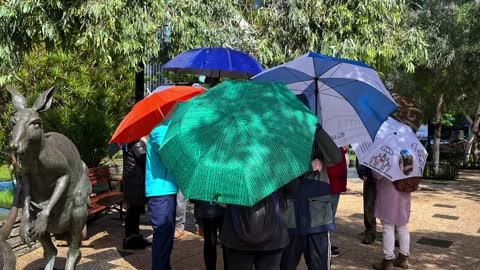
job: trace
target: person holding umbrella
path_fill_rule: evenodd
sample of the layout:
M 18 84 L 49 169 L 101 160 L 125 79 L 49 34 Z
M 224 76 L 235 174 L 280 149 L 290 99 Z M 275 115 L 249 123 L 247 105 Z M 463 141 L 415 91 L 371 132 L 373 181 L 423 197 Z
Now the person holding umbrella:
M 174 242 L 175 222 L 176 196 L 178 189 L 174 179 L 163 162 L 159 153 L 160 146 L 164 138 L 170 123 L 167 116 L 166 119 L 152 131 L 148 139 L 147 145 L 146 168 L 146 195 L 148 199 L 148 204 L 151 215 L 151 223 L 154 229 L 152 245 L 152 270 L 171 270 L 170 257 Z
M 381 220 L 383 228 L 383 247 L 384 259 L 380 262 L 373 265 L 373 268 L 379 270 L 393 270 L 393 265 L 405 269 L 409 269 L 408 256 L 409 258 L 410 235 L 408 229 L 408 224 L 410 215 L 411 201 L 411 196 L 410 192 L 402 192 L 397 190 L 392 182 L 385 177 L 373 170 L 373 177 L 376 179 L 377 191 L 375 210 L 375 216 Z M 396 260 L 394 251 L 395 247 L 395 231 L 398 231 L 399 245 L 400 250 Z
M 222 244 L 224 246 L 226 270 L 279 270 L 283 253 L 289 242 L 288 229 L 287 224 L 283 221 L 288 219 L 286 196 L 296 189 L 297 182 L 299 181 L 295 180 L 265 198 L 252 207 L 248 207 L 228 204 L 225 211 L 224 225 L 221 234 Z
M 226 248 L 227 269 L 279 269 L 282 250 L 287 245 L 289 240 L 285 217 L 285 186 L 309 169 L 317 119 L 284 84 L 246 81 L 224 81 L 201 95 L 184 103 L 179 104 L 160 151 L 162 158 L 187 198 L 226 205 L 224 222 L 220 236 L 222 243 Z
M 422 176 L 427 156 L 427 152 L 422 145 L 410 127 L 392 118 L 388 118 L 377 133 L 374 142 L 367 142 L 352 145 L 360 163 L 372 169 L 372 175 L 376 182 L 376 189 L 375 216 L 381 220 L 383 228 L 383 249 L 384 257 L 381 262 L 373 265 L 374 269 L 385 270 L 391 270 L 395 266 L 405 269 L 409 268 L 408 259 L 409 254 L 410 236 L 408 229 L 408 224 L 410 216 L 411 200 L 411 192 L 417 190 Z M 400 251 L 398 256 L 395 260 L 395 230 L 398 234 Z
M 310 172 L 305 173 L 299 180 L 298 188 L 294 194 L 288 198 L 288 203 L 290 216 L 289 223 L 289 229 L 290 243 L 285 249 L 282 258 L 280 270 L 292 270 L 296 269 L 303 253 L 309 270 L 317 270 L 330 269 L 330 255 L 331 249 L 329 232 L 335 229 L 330 185 L 325 166 L 332 167 L 342 162 L 342 153 L 327 133 L 317 124 L 311 164 L 312 168 Z

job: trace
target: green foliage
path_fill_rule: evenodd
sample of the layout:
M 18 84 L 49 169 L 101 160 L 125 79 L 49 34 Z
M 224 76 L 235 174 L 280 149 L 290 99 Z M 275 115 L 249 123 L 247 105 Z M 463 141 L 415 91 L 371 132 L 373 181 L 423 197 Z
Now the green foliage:
M 420 62 L 413 75 L 407 75 L 400 72 L 393 74 L 396 91 L 405 95 L 412 97 L 425 109 L 429 116 L 433 117 L 437 100 L 440 94 L 444 94 L 445 109 L 453 113 L 463 113 L 470 114 L 475 113 L 477 105 L 477 98 L 480 93 L 480 72 L 478 68 L 480 64 L 480 22 L 478 18 L 480 14 L 480 5 L 474 1 L 427 0 L 420 2 L 420 8 L 411 13 L 415 23 L 427 33 L 428 49 L 429 58 Z
M 4 165 L 0 166 L 0 181 L 3 180 L 7 179 L 11 179 L 12 178 L 11 175 L 11 171 L 8 165 Z
M 189 49 L 204 47 L 215 47 L 219 46 L 228 47 L 244 51 L 258 56 L 257 44 L 254 27 L 245 20 L 241 11 L 243 5 L 231 0 L 219 0 L 215 1 L 203 0 L 198 1 L 186 0 L 179 0 L 173 1 L 163 0 L 161 5 L 165 8 L 160 11 L 164 13 L 162 24 L 162 28 L 167 35 L 163 36 L 163 48 L 159 58 L 164 62 L 170 59 L 180 53 Z
M 358 1 L 349 0 L 342 3 L 338 1 L 297 0 L 287 1 L 262 1 L 260 8 L 252 1 L 237 1 L 221 0 L 213 2 L 206 0 L 201 1 L 179 0 L 177 1 L 165 1 L 165 9 L 163 25 L 164 32 L 172 32 L 164 40 L 161 56 L 164 61 L 188 49 L 202 47 L 223 46 L 243 50 L 255 56 L 264 66 L 269 67 L 283 63 L 310 51 L 315 51 L 330 55 L 364 61 L 385 72 L 396 66 L 413 72 L 415 63 L 426 56 L 426 45 L 423 32 L 411 24 L 407 7 L 403 1 L 386 1 L 380 0 Z
M 1 1 L 0 12 L 0 61 L 12 67 L 19 63 L 24 56 L 36 48 L 44 48 L 54 52 L 59 49 L 68 52 L 81 52 L 87 49 L 99 63 L 112 63 L 114 59 L 122 59 L 123 63 L 133 67 L 140 61 L 145 62 L 148 57 L 158 54 L 159 44 L 155 34 L 158 28 L 158 23 L 162 15 L 160 1 L 153 0 L 137 1 L 130 1 L 108 0 L 103 1 L 91 0 L 74 0 L 70 1 L 48 0 L 8 0 Z
M 267 66 L 277 65 L 299 56 L 309 51 L 315 51 L 330 55 L 363 61 L 384 72 L 396 67 L 402 68 L 413 72 L 415 62 L 426 56 L 426 45 L 423 32 L 410 24 L 407 7 L 404 1 L 388 1 L 380 0 L 358 1 L 351 0 L 341 1 L 291 0 L 293 1 L 274 1 L 255 11 L 253 15 L 248 16 L 250 22 L 255 25 L 258 42 L 259 59 Z
M 199 47 L 222 46 L 242 50 L 255 56 L 264 66 L 269 67 L 286 62 L 311 50 L 331 55 L 364 61 L 385 73 L 393 69 L 413 71 L 415 63 L 425 57 L 424 31 L 411 24 L 413 20 L 404 1 L 382 0 L 354 1 L 336 1 L 296 0 L 262 1 L 260 6 L 253 1 L 209 0 L 147 0 L 143 1 L 95 0 L 6 0 L 0 2 L 0 87 L 11 82 L 25 92 L 31 101 L 42 91 L 53 85 L 57 87 L 53 108 L 44 114 L 45 129 L 64 133 L 74 141 L 82 154 L 82 158 L 90 165 L 95 165 L 105 154 L 108 139 L 130 106 L 128 97 L 132 96 L 134 68 L 138 62 L 154 58 L 163 62 L 186 50 Z M 10 124 L 8 120 L 13 111 L 8 94 L 0 90 L 0 101 L 8 106 L 0 107 L 0 129 L 7 131 L 0 134 L 0 150 L 4 148 L 9 132 Z M 189 81 L 195 78 L 182 76 L 173 78 Z
M 5 208 L 10 208 L 12 205 L 14 197 L 14 192 L 10 191 L 0 191 L 0 207 Z
M 452 127 L 455 121 L 455 116 L 453 114 L 449 113 L 445 113 L 441 115 L 443 116 L 442 117 L 441 122 L 442 122 L 442 126 L 451 127 Z M 435 123 L 434 120 L 433 123 Z
M 54 96 L 54 102 L 50 110 L 42 113 L 45 130 L 63 133 L 73 141 L 79 150 L 83 160 L 90 166 L 96 166 L 107 154 L 108 142 L 116 127 L 132 105 L 132 101 L 134 85 L 134 72 L 125 65 L 120 64 L 98 63 L 95 58 L 86 58 L 81 55 L 70 53 L 48 53 L 44 51 L 38 51 L 26 56 L 17 73 L 17 79 L 12 83 L 27 96 L 31 105 L 41 92 L 52 86 L 57 87 Z M 1 121 L 6 122 L 10 118 L 5 118 Z

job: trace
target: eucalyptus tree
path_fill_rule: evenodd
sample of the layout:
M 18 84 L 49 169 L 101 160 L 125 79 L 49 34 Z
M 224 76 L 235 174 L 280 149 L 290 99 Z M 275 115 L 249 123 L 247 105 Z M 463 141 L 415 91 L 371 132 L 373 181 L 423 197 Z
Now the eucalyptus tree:
M 459 94 L 457 100 L 459 111 L 465 114 L 471 125 L 471 133 L 468 139 L 468 143 L 465 150 L 465 161 L 469 160 L 472 152 L 477 154 L 477 143 L 480 120 L 480 72 L 479 68 L 480 64 L 480 22 L 478 19 L 480 16 L 480 3 L 477 1 L 470 1 L 460 6 L 458 11 L 457 20 L 461 27 L 461 31 L 455 36 L 455 40 L 457 51 L 457 55 L 452 63 L 452 74 L 453 72 L 452 80 L 455 80 Z
M 409 14 L 409 7 L 404 1 L 380 0 L 357 1 L 353 0 L 342 1 L 330 0 L 325 1 L 307 0 L 281 0 L 277 1 L 264 1 L 262 6 L 244 14 L 250 24 L 255 26 L 255 33 L 258 44 L 259 58 L 267 66 L 277 65 L 301 55 L 309 51 L 314 51 L 330 55 L 363 61 L 373 66 L 380 71 L 387 72 L 395 67 L 400 67 L 409 72 L 413 71 L 418 60 L 426 56 L 426 44 L 423 31 L 410 24 Z
M 14 66 L 19 63 L 24 55 L 38 48 L 44 48 L 49 51 L 61 50 L 67 52 L 92 54 L 100 62 L 110 62 L 120 60 L 134 68 L 139 61 L 146 61 L 148 56 L 157 55 L 159 50 L 159 42 L 155 35 L 158 29 L 158 23 L 161 19 L 161 2 L 156 0 L 130 1 L 107 0 L 103 1 L 87 0 L 73 0 L 69 1 L 49 0 L 2 0 L 0 8 L 0 61 L 5 65 Z
M 411 96 L 425 109 L 430 118 L 434 118 L 434 141 L 432 152 L 435 173 L 439 171 L 440 151 L 440 138 L 442 126 L 442 116 L 445 111 L 465 114 L 468 118 L 473 115 L 475 120 L 471 120 L 473 135 L 469 139 L 469 144 L 466 149 L 467 159 L 478 131 L 478 127 L 480 107 L 478 102 L 479 86 L 478 82 L 479 74 L 478 70 L 480 49 L 479 45 L 480 37 L 480 23 L 477 19 L 479 15 L 479 4 L 474 1 L 425 0 L 415 2 L 416 8 L 412 13 L 416 22 L 420 28 L 424 29 L 427 35 L 428 47 L 428 58 L 419 62 L 414 74 L 408 75 L 402 74 L 396 78 L 395 83 L 399 91 Z
M 204 0 L 195 1 L 191 0 L 179 0 L 173 1 L 163 0 L 163 18 L 161 23 L 162 49 L 159 57 L 161 61 L 165 61 L 186 50 L 195 48 L 223 46 L 240 50 L 258 56 L 258 46 L 255 34 L 255 27 L 245 20 L 242 9 L 246 4 L 241 1 L 223 0 L 218 0 L 214 1 Z

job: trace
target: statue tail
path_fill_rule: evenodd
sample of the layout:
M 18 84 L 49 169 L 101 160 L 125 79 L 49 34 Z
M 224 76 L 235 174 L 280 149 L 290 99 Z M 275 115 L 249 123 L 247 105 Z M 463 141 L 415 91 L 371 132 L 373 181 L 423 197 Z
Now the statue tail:
M 0 241 L 4 241 L 7 240 L 11 232 L 16 221 L 16 220 L 18 209 L 17 207 L 13 206 L 10 213 L 8 218 L 4 224 L 0 229 Z
M 21 192 L 21 185 L 20 183 L 17 187 L 15 194 L 13 203 L 10 214 L 9 215 L 6 221 L 2 227 L 0 229 L 0 241 L 6 241 L 8 238 L 11 232 L 16 221 Z M 21 181 L 17 181 L 18 184 Z

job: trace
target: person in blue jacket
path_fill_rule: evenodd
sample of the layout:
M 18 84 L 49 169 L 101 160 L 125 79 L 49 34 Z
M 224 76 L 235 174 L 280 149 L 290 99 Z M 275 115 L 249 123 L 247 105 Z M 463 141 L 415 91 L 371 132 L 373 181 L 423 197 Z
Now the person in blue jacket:
M 295 270 L 303 254 L 309 270 L 325 270 L 330 269 L 330 253 L 331 249 L 329 232 L 335 230 L 335 224 L 333 216 L 333 212 L 332 199 L 330 193 L 330 186 L 326 166 L 333 166 L 342 161 L 342 155 L 339 149 L 327 133 L 323 130 L 321 126 L 317 125 L 311 163 L 312 168 L 312 172 L 308 172 L 298 179 L 298 185 L 295 193 L 287 197 L 287 201 L 288 217 L 287 222 L 289 230 L 290 243 L 284 250 L 281 263 L 281 270 Z
M 161 144 L 164 139 L 171 120 L 165 120 L 159 125 L 153 129 L 148 138 L 147 146 L 146 167 L 146 173 L 145 177 L 146 185 L 146 196 L 148 199 L 148 204 L 151 215 L 151 223 L 154 229 L 152 245 L 152 270 L 171 270 L 170 257 L 173 246 L 174 239 L 175 225 L 176 197 L 178 189 L 175 181 L 162 161 L 159 153 Z

